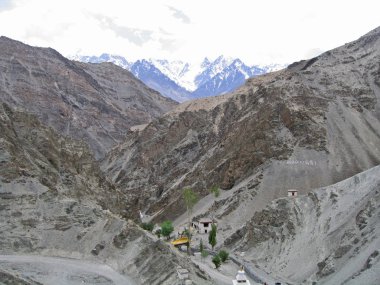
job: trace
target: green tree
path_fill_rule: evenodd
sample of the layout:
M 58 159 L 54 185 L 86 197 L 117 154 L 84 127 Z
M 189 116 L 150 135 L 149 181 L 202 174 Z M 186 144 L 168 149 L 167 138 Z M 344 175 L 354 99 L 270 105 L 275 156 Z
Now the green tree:
M 218 198 L 220 194 L 220 190 L 219 187 L 214 185 L 214 186 L 211 187 L 209 191 L 214 195 L 216 201 L 216 198 Z M 213 208 L 215 207 L 211 207 L 212 216 L 212 220 L 214 220 L 214 212 Z
M 215 198 L 218 198 L 220 194 L 220 190 L 219 187 L 214 185 L 214 186 L 211 187 L 210 190 L 211 193 L 214 194 Z
M 227 259 L 229 255 L 230 254 L 226 251 L 224 250 L 220 250 L 218 254 L 222 262 L 225 262 Z
M 183 235 L 189 238 L 190 238 L 190 234 L 188 230 L 189 229 L 184 229 L 184 230 L 182 234 Z
M 173 232 L 174 228 L 171 221 L 164 221 L 161 225 L 161 234 L 169 239 L 171 233 Z
M 208 257 L 209 253 L 205 250 L 204 249 L 201 253 L 201 258 L 203 262 L 204 260 L 204 259 Z
M 154 228 L 154 224 L 152 223 L 142 223 L 141 227 L 145 230 L 150 231 L 148 232 L 152 232 L 153 228 Z
M 191 189 L 190 188 L 187 188 L 183 189 L 183 196 L 186 207 L 187 212 L 188 216 L 188 238 L 189 240 L 187 248 L 188 248 L 188 254 L 190 254 L 191 233 L 191 219 L 192 211 L 194 206 L 197 202 L 198 201 L 198 197 L 196 193 Z
M 215 255 L 212 259 L 212 261 L 214 264 L 216 268 L 216 269 L 220 267 L 221 263 L 221 259 L 220 259 L 219 255 Z
M 200 245 L 199 246 L 201 254 L 202 253 L 204 249 L 203 242 L 201 238 L 200 240 Z
M 210 232 L 209 233 L 209 243 L 212 247 L 212 251 L 213 250 L 217 242 L 216 236 L 217 230 L 216 225 L 214 224 L 212 224 L 212 228 Z

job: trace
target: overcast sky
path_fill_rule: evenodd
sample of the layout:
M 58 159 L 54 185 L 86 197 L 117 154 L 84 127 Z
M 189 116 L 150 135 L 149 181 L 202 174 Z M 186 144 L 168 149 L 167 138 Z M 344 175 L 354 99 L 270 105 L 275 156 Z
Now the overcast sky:
M 99 55 L 104 52 L 121 55 L 132 61 L 141 58 L 156 58 L 179 59 L 192 62 L 201 60 L 206 56 L 212 59 L 222 54 L 227 56 L 238 57 L 249 64 L 288 63 L 314 56 L 322 52 L 356 39 L 380 25 L 379 1 L 362 0 L 358 1 L 320 0 L 198 0 L 90 0 L 0 0 L 0 34 L 36 46 L 52 47 L 67 57 L 74 54 L 89 55 Z

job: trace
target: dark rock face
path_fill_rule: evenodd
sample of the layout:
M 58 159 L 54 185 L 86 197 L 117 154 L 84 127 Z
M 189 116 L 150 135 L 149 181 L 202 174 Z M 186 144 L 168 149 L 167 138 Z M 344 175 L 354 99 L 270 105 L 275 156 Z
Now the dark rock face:
M 304 193 L 314 188 L 334 183 L 380 163 L 380 129 L 380 30 L 376 29 L 358 40 L 309 60 L 291 64 L 288 69 L 250 79 L 239 89 L 231 94 L 183 103 L 175 109 L 128 138 L 125 142 L 110 152 L 101 166 L 116 184 L 121 187 L 128 197 L 131 213 L 141 209 L 150 214 L 158 213 L 162 216 L 173 218 L 184 211 L 180 189 L 187 186 L 191 187 L 203 197 L 212 185 L 218 185 L 223 189 L 230 189 L 258 171 L 259 166 L 265 170 L 260 189 L 273 199 L 279 197 L 285 189 L 301 188 Z
M 31 47 L 4 37 L 0 37 L 0 100 L 13 107 L 22 109 L 34 114 L 44 123 L 52 127 L 61 134 L 85 141 L 96 155 L 97 158 L 103 157 L 108 150 L 123 139 L 131 126 L 147 123 L 156 117 L 166 112 L 176 105 L 174 101 L 160 96 L 157 92 L 150 89 L 128 72 L 111 64 L 86 64 L 70 61 L 51 48 L 41 48 Z

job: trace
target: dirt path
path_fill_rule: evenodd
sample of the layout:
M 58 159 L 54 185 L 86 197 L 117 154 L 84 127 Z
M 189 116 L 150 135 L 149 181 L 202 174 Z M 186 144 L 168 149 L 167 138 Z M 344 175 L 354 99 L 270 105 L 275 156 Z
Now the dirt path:
M 37 256 L 15 255 L 0 255 L 0 269 L 12 274 L 23 277 L 25 279 L 40 282 L 44 284 L 67 285 L 99 284 L 106 285 L 132 285 L 137 284 L 129 278 L 120 274 L 107 265 L 88 261 L 64 258 Z

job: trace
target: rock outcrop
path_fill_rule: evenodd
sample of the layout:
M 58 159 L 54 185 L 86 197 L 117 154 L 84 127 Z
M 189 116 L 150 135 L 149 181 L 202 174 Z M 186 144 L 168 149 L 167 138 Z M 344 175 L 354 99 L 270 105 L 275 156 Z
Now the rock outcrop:
M 234 93 L 184 103 L 132 135 L 123 143 L 111 151 L 102 163 L 102 167 L 115 184 L 126 194 L 131 215 L 139 210 L 158 218 L 173 218 L 184 212 L 180 189 L 191 186 L 202 198 L 213 184 L 225 189 L 236 189 L 244 186 L 245 193 L 255 192 L 257 201 L 264 205 L 276 198 L 287 195 L 287 189 L 300 189 L 301 195 L 315 188 L 335 183 L 380 163 L 380 27 L 357 40 L 312 59 L 294 63 L 284 70 L 250 79 Z
M 0 37 L 0 100 L 15 108 L 22 109 L 34 114 L 44 123 L 54 128 L 57 132 L 86 142 L 99 159 L 116 144 L 124 139 L 131 126 L 147 123 L 174 107 L 177 103 L 163 96 L 146 86 L 129 72 L 112 64 L 84 64 L 68 60 L 51 48 L 39 48 L 29 46 L 5 37 Z

